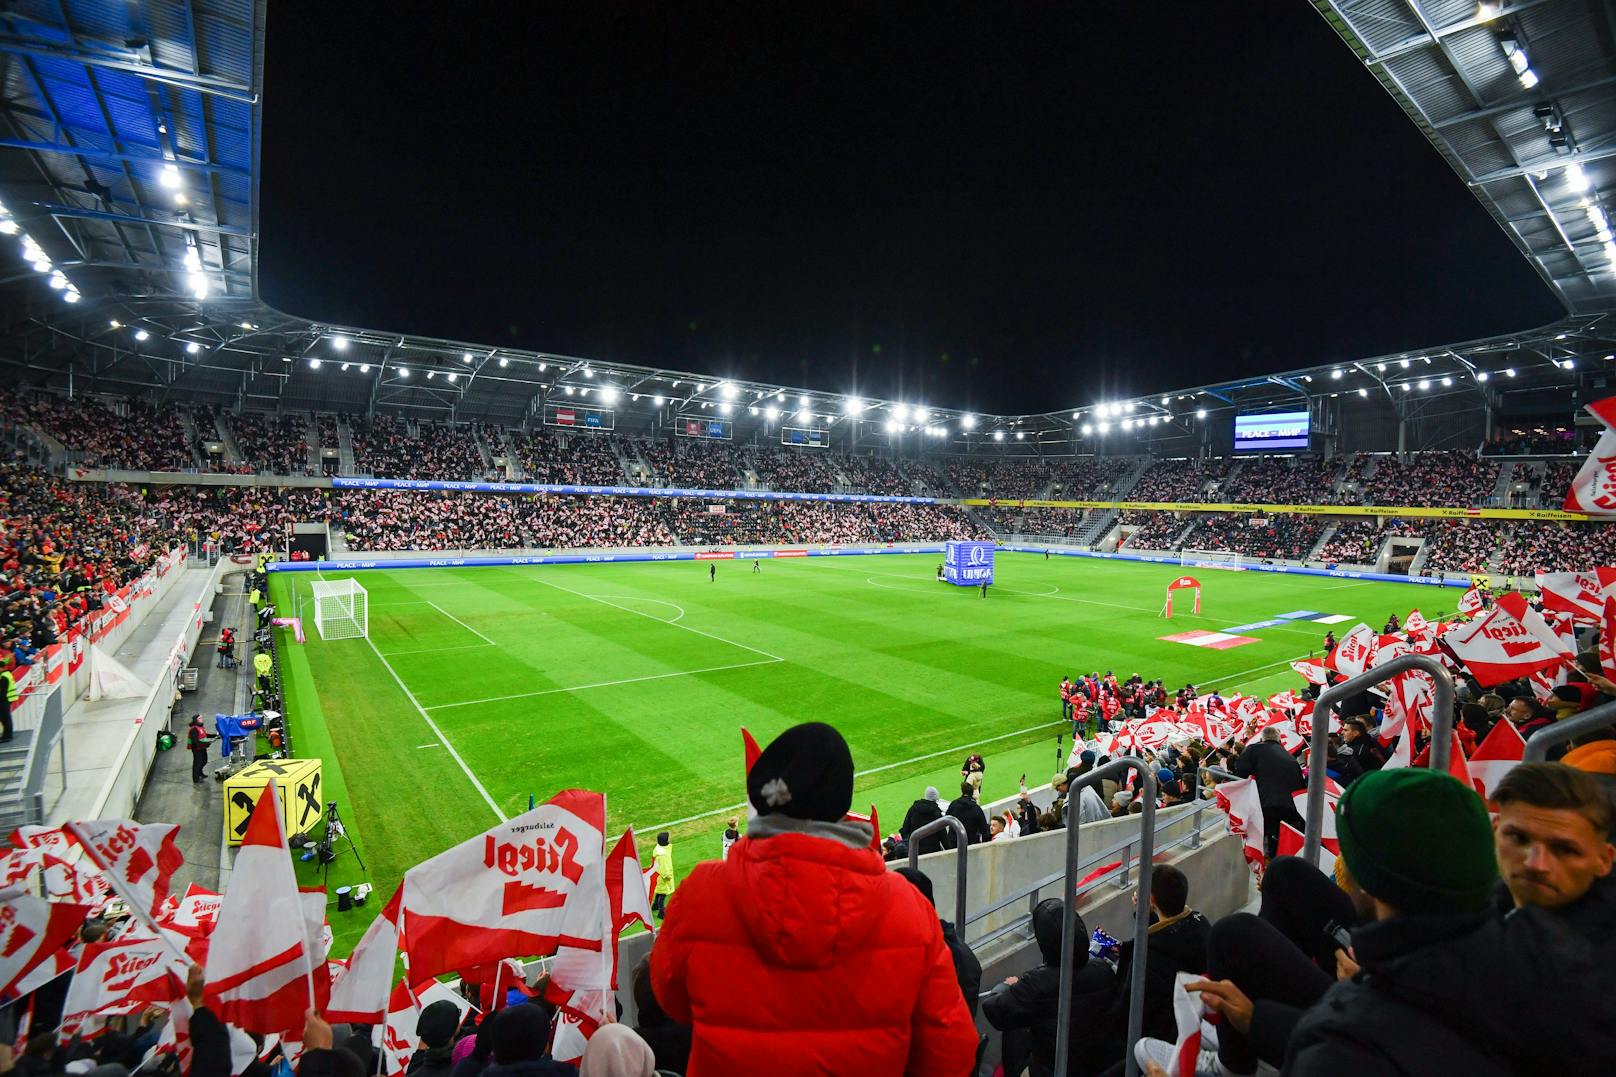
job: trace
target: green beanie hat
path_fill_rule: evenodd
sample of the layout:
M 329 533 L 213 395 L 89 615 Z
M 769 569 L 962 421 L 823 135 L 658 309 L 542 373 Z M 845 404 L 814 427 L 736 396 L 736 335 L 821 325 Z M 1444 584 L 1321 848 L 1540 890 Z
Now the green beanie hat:
M 1350 873 L 1365 892 L 1406 914 L 1449 914 L 1482 910 L 1498 877 L 1493 830 L 1482 798 L 1450 775 L 1421 768 L 1398 768 L 1371 772 L 1355 780 L 1339 798 L 1335 822 L 1342 856 Z

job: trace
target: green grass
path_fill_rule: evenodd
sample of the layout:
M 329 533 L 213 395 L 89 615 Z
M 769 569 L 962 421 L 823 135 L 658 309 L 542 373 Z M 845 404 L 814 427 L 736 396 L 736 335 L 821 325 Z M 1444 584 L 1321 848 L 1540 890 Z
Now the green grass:
M 860 775 L 854 807 L 876 806 L 889 833 L 926 783 L 952 794 L 964 754 L 980 745 L 988 759 L 987 798 L 1011 793 L 1022 770 L 1039 785 L 1055 770 L 1059 680 L 1063 674 L 1106 669 L 1202 686 L 1270 693 L 1300 683 L 1285 663 L 1319 648 L 1324 626 L 1296 622 L 1250 632 L 1259 642 L 1220 652 L 1157 639 L 1196 628 L 1217 630 L 1303 609 L 1360 617 L 1378 626 L 1391 611 L 1451 609 L 1459 594 L 1391 583 L 1202 570 L 1204 615 L 1158 619 L 1165 584 L 1180 573 L 1176 566 L 1000 554 L 997 585 L 987 597 L 934 582 L 935 555 L 765 561 L 756 576 L 747 562 L 720 562 L 717 581 L 709 584 L 706 564 L 686 562 L 351 572 L 370 595 L 370 639 L 323 642 L 312 628 L 311 574 L 277 575 L 271 587 L 284 611 L 295 586 L 303 595 L 308 644 L 282 647 L 296 752 L 326 760 L 326 780 L 360 846 L 379 898 L 365 911 L 334 918 L 338 952 L 345 952 L 409 866 L 488 827 L 498 811 L 511 815 L 565 787 L 606 792 L 610 827 L 671 828 L 680 870 L 716 854 L 727 807 L 744 799 L 739 726 L 748 726 L 762 743 L 801 720 L 828 720 L 848 737 Z M 331 868 L 331 887 L 364 877 L 346 853 Z

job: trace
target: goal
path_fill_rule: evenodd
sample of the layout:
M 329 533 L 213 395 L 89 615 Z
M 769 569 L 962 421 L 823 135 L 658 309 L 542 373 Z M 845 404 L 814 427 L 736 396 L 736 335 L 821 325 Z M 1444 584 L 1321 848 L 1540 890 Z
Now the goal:
M 1242 567 L 1242 556 L 1239 552 L 1196 550 L 1183 549 L 1181 553 L 1181 565 L 1187 567 L 1216 568 L 1238 569 Z
M 315 624 L 321 638 L 325 640 L 368 637 L 368 593 L 358 582 L 352 579 L 337 581 L 316 580 L 313 584 L 313 597 L 315 605 Z

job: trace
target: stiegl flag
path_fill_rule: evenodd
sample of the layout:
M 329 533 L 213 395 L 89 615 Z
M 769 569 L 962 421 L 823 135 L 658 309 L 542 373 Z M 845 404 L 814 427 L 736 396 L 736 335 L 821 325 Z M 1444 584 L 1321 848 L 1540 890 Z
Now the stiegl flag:
M 141 824 L 123 820 L 97 820 L 66 823 L 66 829 L 80 844 L 88 857 L 103 873 L 107 882 L 144 922 L 152 924 L 167 903 L 172 876 L 185 861 L 175 842 L 179 827 L 173 824 Z
M 1498 596 L 1491 611 L 1441 638 L 1448 651 L 1470 671 L 1480 685 L 1489 687 L 1557 665 L 1575 657 L 1561 636 L 1550 627 L 1539 613 L 1529 608 L 1524 597 L 1517 592 Z

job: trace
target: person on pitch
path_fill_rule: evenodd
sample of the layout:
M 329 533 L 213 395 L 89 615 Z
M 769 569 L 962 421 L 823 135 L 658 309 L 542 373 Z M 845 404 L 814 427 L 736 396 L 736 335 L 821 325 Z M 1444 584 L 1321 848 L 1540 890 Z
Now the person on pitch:
M 988 581 L 984 579 L 980 585 L 980 591 L 981 597 L 986 598 L 988 591 Z
M 752 570 L 753 574 L 760 574 L 760 561 L 755 559 L 752 566 Z
M 716 578 L 716 564 L 709 562 L 709 574 L 710 582 L 715 582 Z
M 653 850 L 652 859 L 652 866 L 656 879 L 652 903 L 652 909 L 659 921 L 664 917 L 667 899 L 675 892 L 675 873 L 672 859 L 670 834 L 665 831 L 657 834 L 657 843 Z

